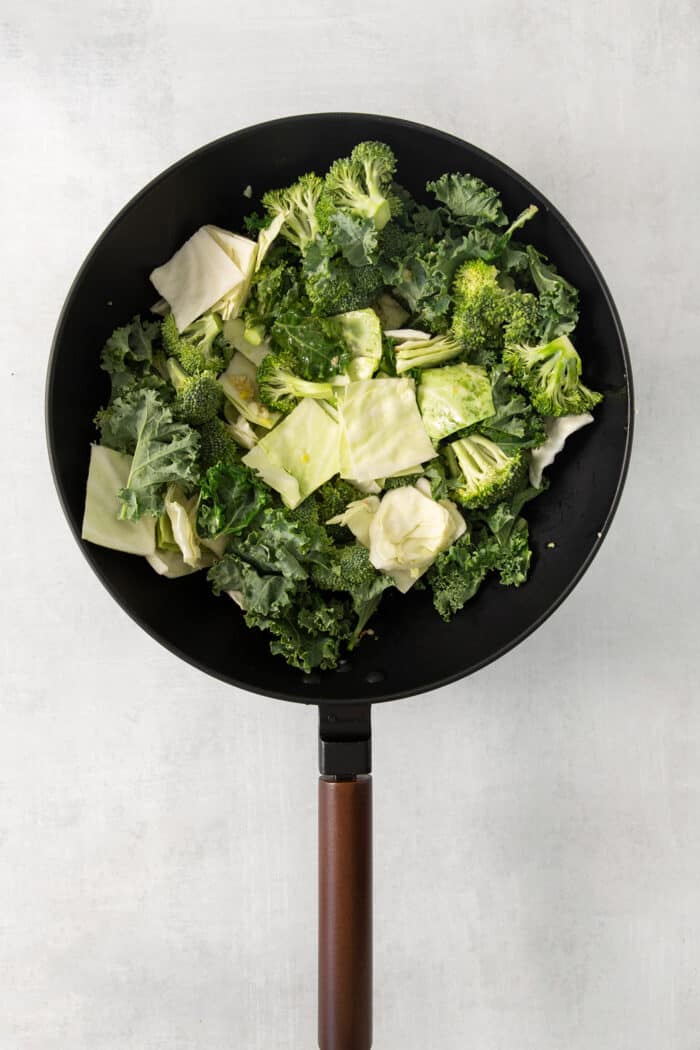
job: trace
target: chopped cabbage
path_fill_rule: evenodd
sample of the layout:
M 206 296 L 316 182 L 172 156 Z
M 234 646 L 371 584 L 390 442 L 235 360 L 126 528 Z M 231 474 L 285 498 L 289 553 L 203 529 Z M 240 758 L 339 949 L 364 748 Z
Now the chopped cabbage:
M 132 457 L 104 446 L 92 445 L 91 450 L 81 535 L 83 539 L 111 549 L 137 555 L 150 555 L 155 551 L 156 543 L 155 536 L 156 518 L 145 514 L 137 521 L 121 520 L 119 516 L 122 505 L 116 494 L 127 485 L 132 463 Z
M 266 483 L 279 492 L 287 507 L 294 508 L 312 492 L 339 472 L 339 425 L 313 400 L 305 397 L 277 427 L 259 441 L 258 445 L 243 457 L 243 462 L 258 472 Z
M 385 378 L 355 382 L 342 389 L 339 405 L 341 434 L 340 445 L 340 472 L 342 477 L 364 483 L 388 476 L 431 459 L 437 455 L 425 430 L 416 402 L 414 381 L 409 378 Z
M 491 382 L 485 367 L 460 363 L 436 368 L 429 368 L 422 372 L 418 392 L 418 403 L 426 430 L 432 440 L 438 441 L 470 425 L 493 415 L 495 410 L 491 390 Z

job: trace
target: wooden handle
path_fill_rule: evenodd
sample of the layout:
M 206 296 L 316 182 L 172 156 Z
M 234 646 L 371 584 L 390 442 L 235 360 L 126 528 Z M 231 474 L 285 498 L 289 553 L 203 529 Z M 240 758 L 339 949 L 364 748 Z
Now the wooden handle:
M 365 775 L 346 780 L 322 776 L 319 780 L 319 991 L 318 1034 L 320 1050 L 370 1050 L 372 1042 L 372 777 Z

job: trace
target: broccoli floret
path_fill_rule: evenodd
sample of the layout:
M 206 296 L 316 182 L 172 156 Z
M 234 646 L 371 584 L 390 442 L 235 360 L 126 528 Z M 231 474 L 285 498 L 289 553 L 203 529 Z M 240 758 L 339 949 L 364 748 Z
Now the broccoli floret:
M 391 218 L 393 212 L 400 211 L 400 203 L 397 197 L 391 193 L 391 184 L 396 165 L 396 159 L 390 147 L 383 143 L 368 141 L 357 144 L 349 157 L 336 160 L 327 174 L 325 183 L 327 192 L 334 206 L 373 221 L 377 229 L 381 230 Z
M 385 478 L 383 484 L 383 490 L 388 491 L 394 489 L 403 487 L 407 485 L 414 485 L 422 476 L 421 472 L 415 474 L 407 475 L 403 475 Z
M 223 390 L 214 373 L 208 371 L 200 372 L 190 376 L 180 366 L 175 359 L 171 358 L 167 362 L 168 375 L 177 394 L 173 406 L 173 412 L 176 417 L 193 426 L 203 424 L 214 418 L 223 406 Z
M 198 428 L 200 438 L 199 459 L 201 470 L 206 471 L 211 467 L 219 463 L 237 463 L 239 459 L 239 450 L 238 445 L 226 424 L 220 418 L 213 418 Z
M 477 432 L 451 443 L 448 447 L 459 469 L 459 475 L 450 486 L 453 495 L 464 507 L 486 507 L 510 495 L 523 480 L 526 467 L 522 449 L 508 454 L 498 445 Z
M 498 273 L 497 268 L 479 259 L 466 262 L 456 272 L 453 289 L 455 303 L 452 321 L 452 334 L 466 346 L 471 361 L 486 365 L 493 365 L 504 345 L 503 334 L 503 323 L 506 318 L 506 306 L 507 294 L 498 283 Z
M 506 297 L 504 304 L 505 321 L 504 330 L 504 339 L 505 345 L 514 344 L 529 344 L 537 339 L 537 329 L 539 321 L 539 304 L 536 296 L 528 292 L 514 291 Z
M 306 276 L 306 290 L 314 313 L 324 317 L 344 313 L 369 307 L 384 289 L 384 279 L 378 266 L 371 265 L 355 267 L 342 258 L 337 258 L 329 260 Z
M 210 367 L 217 372 L 223 371 L 229 364 L 235 352 L 235 348 L 226 337 L 222 328 L 214 339 L 212 345 L 213 364 Z M 221 362 L 221 367 L 219 367 L 219 358 Z
M 377 571 L 370 562 L 368 549 L 358 543 L 353 543 L 337 548 L 335 556 L 329 565 L 314 565 L 312 569 L 312 577 L 314 584 L 324 590 L 339 591 L 354 591 L 372 584 L 377 576 Z
M 287 512 L 290 518 L 299 522 L 304 529 L 310 526 L 319 526 L 320 523 L 317 504 L 313 493 L 300 503 L 296 508 Z
M 270 410 L 286 413 L 294 408 L 298 400 L 305 397 L 332 400 L 334 396 L 332 384 L 325 382 L 312 382 L 298 377 L 292 370 L 290 355 L 282 353 L 270 353 L 262 361 L 257 371 L 257 381 L 260 399 Z
M 563 335 L 542 346 L 532 346 L 518 345 L 508 346 L 503 355 L 503 361 L 515 379 L 528 393 L 535 409 L 543 415 L 552 416 L 578 415 L 589 411 L 602 400 L 602 395 L 586 387 L 581 381 L 581 359 L 567 335 Z
M 215 313 L 204 314 L 179 334 L 173 314 L 168 314 L 161 323 L 161 336 L 164 349 L 169 356 L 175 358 L 185 372 L 190 375 L 205 371 L 221 372 L 226 367 L 228 351 L 224 351 L 222 340 L 218 340 L 222 327 L 222 322 Z
M 262 198 L 262 204 L 272 217 L 282 215 L 284 219 L 280 233 L 303 253 L 319 232 L 319 224 L 316 211 L 323 187 L 323 180 L 313 173 L 309 173 L 302 176 L 296 183 L 285 189 L 268 191 Z
M 464 353 L 464 347 L 454 336 L 442 335 L 425 340 L 409 340 L 395 348 L 396 372 L 400 375 L 415 368 L 429 368 L 453 359 Z
M 348 504 L 362 498 L 363 494 L 348 481 L 336 476 L 324 484 L 316 491 L 315 496 L 318 508 L 319 521 L 323 523 L 341 513 L 347 508 Z

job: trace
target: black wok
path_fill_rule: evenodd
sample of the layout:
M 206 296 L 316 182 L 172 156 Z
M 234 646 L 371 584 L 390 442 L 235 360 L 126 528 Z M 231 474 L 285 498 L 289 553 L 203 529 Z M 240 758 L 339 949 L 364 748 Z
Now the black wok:
M 598 550 L 615 511 L 626 474 L 632 435 L 632 388 L 628 352 L 617 311 L 600 272 L 579 237 L 542 194 L 499 161 L 466 142 L 433 129 L 392 118 L 354 114 L 319 114 L 275 120 L 231 134 L 191 154 L 154 180 L 125 207 L 98 240 L 75 279 L 58 322 L 48 372 L 46 403 L 48 444 L 56 486 L 69 523 L 89 563 L 112 595 L 137 623 L 172 652 L 215 677 L 263 695 L 320 705 L 320 821 L 319 1040 L 322 1050 L 366 1050 L 371 1044 L 371 845 L 370 704 L 435 689 L 472 673 L 512 648 L 541 624 L 572 590 Z M 516 590 L 490 581 L 450 624 L 443 623 L 432 608 L 429 594 L 387 595 L 374 622 L 376 640 L 366 640 L 338 671 L 303 675 L 271 656 L 264 635 L 247 629 L 228 600 L 214 598 L 202 573 L 171 582 L 157 576 L 145 561 L 82 542 L 80 532 L 90 443 L 95 437 L 92 419 L 107 395 L 107 378 L 99 367 L 99 350 L 113 326 L 148 308 L 155 297 L 147 275 L 201 225 L 210 222 L 236 231 L 251 205 L 242 192 L 249 183 L 256 195 L 268 187 L 287 184 L 305 170 L 322 170 L 362 139 L 382 139 L 398 154 L 400 180 L 420 199 L 426 181 L 446 171 L 471 171 L 499 190 L 510 216 L 535 201 L 540 212 L 527 228 L 527 238 L 548 255 L 581 293 L 581 319 L 576 335 L 590 386 L 607 394 L 593 425 L 575 434 L 549 473 L 549 492 L 527 507 L 534 555 L 530 582 Z

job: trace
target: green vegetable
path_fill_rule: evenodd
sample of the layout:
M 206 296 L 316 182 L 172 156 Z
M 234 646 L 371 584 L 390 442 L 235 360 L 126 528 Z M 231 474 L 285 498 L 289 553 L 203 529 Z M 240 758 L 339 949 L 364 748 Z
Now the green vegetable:
M 497 365 L 490 372 L 491 394 L 494 407 L 493 414 L 484 419 L 476 426 L 471 428 L 497 444 L 505 451 L 512 451 L 518 448 L 535 448 L 545 440 L 545 427 L 542 419 L 517 388 L 511 377 L 503 365 Z
M 434 194 L 437 200 L 445 204 L 449 211 L 452 219 L 461 224 L 469 226 L 482 226 L 486 224 L 501 226 L 507 225 L 507 219 L 502 207 L 499 194 L 477 177 L 464 174 L 445 174 L 435 181 L 427 183 L 426 189 Z
M 456 339 L 448 335 L 443 335 L 425 339 L 408 339 L 395 347 L 396 373 L 401 374 L 416 368 L 420 369 L 432 367 L 453 359 L 464 353 L 464 346 Z
M 189 499 L 178 484 L 173 483 L 168 486 L 164 500 L 164 511 L 170 523 L 171 534 L 174 542 L 182 557 L 184 564 L 193 569 L 200 569 L 201 565 L 202 553 L 196 527 L 199 493 Z
M 406 378 L 388 378 L 365 380 L 348 384 L 339 403 L 340 425 L 340 474 L 349 480 L 366 483 L 380 477 L 386 477 L 432 459 L 436 454 L 427 434 L 418 410 L 413 380 Z
M 293 244 L 299 251 L 304 252 L 315 238 L 319 231 L 319 225 L 316 210 L 323 187 L 323 181 L 314 174 L 310 173 L 303 176 L 291 186 L 285 189 L 268 191 L 262 198 L 262 204 L 271 217 L 282 216 L 280 234 Z
M 135 382 L 143 383 L 156 378 L 152 377 L 149 370 L 155 354 L 154 345 L 159 335 L 159 322 L 145 322 L 137 315 L 131 323 L 115 329 L 105 343 L 101 355 L 101 368 L 110 375 L 112 386 L 112 397 L 118 394 L 127 386 Z
M 310 305 L 306 299 L 300 273 L 294 264 L 284 258 L 281 262 L 264 265 L 253 277 L 250 294 L 246 304 L 243 317 L 246 333 L 263 330 L 267 331 L 278 317 L 295 312 L 302 318 L 310 313 Z
M 521 484 L 525 465 L 522 453 L 519 449 L 509 453 L 479 433 L 474 433 L 469 436 L 453 441 L 448 447 L 457 462 L 459 474 L 450 488 L 454 498 L 465 507 L 486 507 L 506 497 Z
M 219 379 L 226 399 L 243 417 L 253 424 L 263 427 L 269 431 L 279 419 L 279 415 L 268 408 L 261 400 L 257 382 L 257 370 L 255 365 L 241 353 L 236 351 L 227 369 Z
M 447 550 L 439 555 L 426 577 L 433 594 L 434 605 L 444 620 L 449 621 L 477 592 L 486 576 L 491 572 L 497 572 L 502 585 L 519 586 L 527 580 L 531 558 L 527 522 L 514 511 L 518 497 L 510 504 L 502 503 L 493 508 L 489 516 L 484 518 L 486 527 L 480 525 L 465 534 Z
M 319 488 L 315 494 L 315 498 L 319 520 L 322 524 L 327 523 L 329 519 L 343 512 L 348 504 L 362 497 L 362 493 L 348 481 L 338 477 L 334 477 Z
M 543 346 L 509 346 L 504 352 L 503 361 L 515 379 L 529 394 L 533 405 L 542 415 L 553 416 L 578 415 L 589 411 L 602 400 L 602 395 L 589 389 L 581 381 L 581 360 L 569 338 L 563 334 Z
M 490 574 L 511 587 L 526 580 L 531 558 L 524 504 L 547 489 L 541 473 L 561 450 L 567 434 L 592 421 L 589 411 L 601 398 L 581 383 L 581 361 L 570 339 L 578 318 L 578 293 L 537 248 L 514 237 L 538 212 L 532 204 L 509 223 L 498 192 L 473 175 L 448 173 L 426 184 L 434 203 L 426 206 L 395 181 L 396 159 L 388 144 L 364 141 L 318 176 L 309 171 L 285 188 L 263 192 L 260 211 L 243 220 L 250 238 L 213 225 L 201 226 L 151 277 L 162 299 L 153 309 L 163 321 L 138 318 L 114 330 L 102 349 L 101 364 L 111 379 L 111 396 L 96 418 L 102 444 L 91 449 L 83 537 L 119 551 L 143 553 L 154 571 L 172 580 L 207 567 L 215 593 L 226 593 L 241 609 L 247 625 L 266 632 L 272 653 L 301 671 L 331 667 L 360 640 L 386 589 L 432 589 L 435 607 L 446 620 L 459 610 Z
M 243 532 L 268 502 L 264 488 L 243 464 L 220 462 L 209 468 L 200 481 L 200 500 L 198 514 L 198 525 L 202 534 L 211 538 Z
M 199 440 L 198 433 L 186 424 L 174 421 L 170 408 L 164 405 L 154 390 L 139 389 L 115 400 L 102 415 L 101 423 L 103 443 L 119 451 L 134 453 L 127 481 L 118 494 L 122 503 L 120 517 L 138 521 L 142 514 L 159 514 L 162 508 L 165 485 L 173 481 L 195 484 L 198 479 L 197 459 Z
M 466 348 L 469 359 L 475 363 L 492 366 L 503 348 L 503 324 L 506 317 L 507 294 L 499 284 L 497 268 L 480 260 L 466 262 L 457 272 L 454 283 L 455 306 L 452 321 L 452 333 Z
M 260 401 L 274 412 L 289 413 L 301 399 L 306 397 L 331 400 L 335 397 L 332 384 L 325 382 L 312 382 L 300 378 L 292 371 L 293 363 L 291 354 L 278 354 L 272 353 L 265 358 L 257 371 L 257 381 Z
M 200 437 L 199 460 L 202 472 L 219 463 L 236 463 L 239 459 L 239 448 L 231 429 L 221 420 L 217 418 L 209 421 L 198 428 Z
M 378 231 L 382 229 L 400 207 L 391 192 L 391 184 L 396 166 L 396 159 L 390 148 L 381 142 L 361 142 L 354 148 L 349 158 L 335 160 L 326 177 L 325 189 L 334 207 L 372 221 Z
M 332 216 L 330 222 L 329 238 L 338 248 L 343 257 L 352 265 L 356 267 L 367 266 L 374 262 L 377 246 L 377 230 L 372 219 L 358 219 L 344 212 L 339 211 Z
M 195 426 L 208 422 L 216 416 L 222 407 L 224 398 L 223 391 L 213 372 L 198 372 L 190 377 L 172 357 L 167 363 L 168 374 L 177 393 L 172 409 L 175 417 Z
M 382 358 L 382 333 L 378 316 L 372 308 L 341 313 L 329 319 L 328 324 L 329 331 L 333 333 L 345 351 L 341 359 L 344 364 L 344 369 L 351 380 L 369 379 L 376 371 Z
M 545 342 L 553 339 L 557 336 L 569 334 L 574 329 L 579 317 L 578 302 L 578 292 L 571 284 L 558 274 L 556 268 L 547 262 L 546 257 L 529 244 L 526 251 L 530 274 L 539 294 L 539 311 L 540 315 L 539 336 Z
M 131 470 L 132 460 L 130 456 L 104 446 L 92 445 L 91 449 L 82 530 L 82 538 L 105 547 L 131 554 L 146 555 L 152 554 L 155 549 L 155 518 L 145 515 L 139 521 L 120 521 L 119 516 L 121 506 L 117 494 L 126 484 Z
M 196 320 L 181 333 L 178 332 L 173 314 L 168 314 L 161 323 L 161 335 L 164 349 L 169 356 L 175 358 L 185 372 L 190 375 L 205 371 L 220 372 L 225 368 L 231 356 L 225 340 L 219 339 L 223 323 L 216 314 L 210 313 Z
M 507 296 L 503 304 L 504 314 L 504 341 L 506 345 L 514 343 L 529 343 L 535 341 L 537 337 L 540 314 L 538 298 L 530 293 L 516 290 Z
M 353 649 L 368 621 L 377 609 L 384 591 L 393 585 L 393 581 L 388 575 L 378 572 L 371 563 L 368 549 L 358 543 L 350 543 L 334 549 L 331 560 L 328 565 L 317 566 L 311 571 L 314 584 L 323 590 L 347 593 L 351 598 L 353 610 L 357 618 L 352 636 L 348 643 L 348 648 Z
M 249 452 L 243 458 L 243 462 L 258 473 L 264 482 L 280 494 L 287 507 L 294 508 L 311 493 L 339 471 L 339 426 L 316 401 L 305 397 L 286 417 Z
M 273 349 L 285 355 L 286 362 L 300 378 L 310 381 L 324 381 L 342 371 L 350 355 L 343 342 L 339 332 L 335 331 L 330 323 L 320 318 L 308 318 L 300 323 L 289 323 L 285 318 L 281 318 L 272 326 L 271 337 Z
M 305 288 L 314 313 L 324 317 L 369 307 L 384 289 L 384 279 L 381 271 L 377 265 L 354 266 L 343 257 L 334 257 L 333 251 L 320 239 L 307 253 L 304 260 Z
M 491 393 L 491 383 L 486 369 L 462 363 L 426 370 L 422 372 L 418 389 L 418 404 L 426 430 L 431 440 L 436 442 L 466 427 L 494 415 L 494 406 Z

